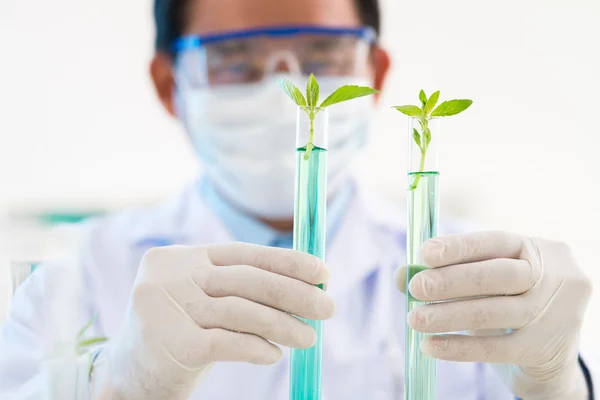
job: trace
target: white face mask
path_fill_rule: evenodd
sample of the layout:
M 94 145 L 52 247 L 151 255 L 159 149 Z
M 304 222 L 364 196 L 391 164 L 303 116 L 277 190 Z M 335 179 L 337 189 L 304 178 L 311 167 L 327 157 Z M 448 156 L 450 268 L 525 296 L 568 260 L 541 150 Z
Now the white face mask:
M 189 90 L 180 88 L 178 110 L 199 157 L 204 164 L 207 174 L 219 192 L 236 206 L 258 217 L 275 219 L 293 216 L 295 176 L 296 106 L 284 93 L 276 81 L 282 76 L 275 76 L 260 83 Z M 332 106 L 329 111 L 328 194 L 335 193 L 348 179 L 352 171 L 351 164 L 356 155 L 365 144 L 373 108 L 373 99 L 365 97 Z M 340 86 L 347 84 L 369 85 L 366 79 L 328 78 L 319 78 L 321 95 L 323 99 Z M 297 84 L 306 81 L 305 77 L 290 80 Z

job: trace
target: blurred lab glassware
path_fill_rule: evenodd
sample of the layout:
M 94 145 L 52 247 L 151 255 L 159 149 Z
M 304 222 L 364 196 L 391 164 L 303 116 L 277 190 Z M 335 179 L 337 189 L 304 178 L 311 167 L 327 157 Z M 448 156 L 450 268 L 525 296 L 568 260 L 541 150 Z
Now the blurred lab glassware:
M 35 270 L 40 263 L 37 261 L 24 261 L 10 261 L 10 269 L 12 290 L 13 297 L 16 291 L 28 278 Z
M 39 266 L 39 274 L 43 275 L 46 312 L 50 322 L 49 331 L 45 333 L 50 336 L 41 368 L 44 377 L 45 393 L 44 400 L 83 400 L 87 398 L 88 381 L 91 356 L 80 350 L 81 331 L 86 327 L 87 318 L 83 315 L 80 307 L 83 288 L 83 284 L 80 263 L 75 259 L 70 258 L 57 261 L 48 261 Z

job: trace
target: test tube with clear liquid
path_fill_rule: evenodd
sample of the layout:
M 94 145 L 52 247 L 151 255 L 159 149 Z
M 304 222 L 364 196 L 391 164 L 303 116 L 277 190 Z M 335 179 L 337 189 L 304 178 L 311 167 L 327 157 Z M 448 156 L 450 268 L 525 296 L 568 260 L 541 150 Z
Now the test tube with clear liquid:
M 328 115 L 327 109 L 319 111 L 312 122 L 303 109 L 298 108 L 297 121 L 295 207 L 294 218 L 294 249 L 308 253 L 324 260 L 325 254 L 327 182 Z M 317 336 L 316 345 L 307 349 L 292 349 L 290 367 L 290 400 L 320 400 L 322 391 L 322 351 L 323 321 L 316 321 L 299 318 L 315 329 Z M 314 146 L 307 157 L 307 146 L 311 137 Z M 324 289 L 323 285 L 318 285 L 319 289 Z
M 424 242 L 438 235 L 439 215 L 439 145 L 440 118 L 429 118 L 427 124 L 430 134 L 430 139 L 428 145 L 424 146 L 425 139 L 422 120 L 417 117 L 409 119 L 409 137 L 407 211 L 408 226 L 407 233 L 407 275 L 406 279 L 407 309 L 407 314 L 417 307 L 426 304 L 411 297 L 408 286 L 411 279 L 418 273 L 426 269 L 419 258 L 419 249 Z M 404 400 L 435 400 L 437 393 L 437 367 L 435 359 L 423 354 L 420 349 L 420 343 L 426 334 L 413 330 L 407 323 L 406 330 Z M 415 139 L 415 129 L 421 138 L 418 143 Z M 423 147 L 427 151 L 423 154 Z
M 59 259 L 45 261 L 39 268 L 53 284 L 48 284 L 46 289 L 44 306 L 48 317 L 52 322 L 51 327 L 46 333 L 49 337 L 48 346 L 45 350 L 45 354 L 40 363 L 40 372 L 44 388 L 41 400 L 81 400 L 88 399 L 90 361 L 88 355 L 78 352 L 77 334 L 82 325 L 79 307 L 83 293 L 83 279 L 80 262 L 76 257 L 63 257 Z

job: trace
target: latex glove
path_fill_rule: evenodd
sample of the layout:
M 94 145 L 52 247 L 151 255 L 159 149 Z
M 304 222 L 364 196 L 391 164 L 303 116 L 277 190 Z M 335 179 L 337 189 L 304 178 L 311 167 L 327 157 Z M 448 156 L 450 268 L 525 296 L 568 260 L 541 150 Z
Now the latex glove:
M 314 320 L 322 320 L 333 316 L 335 306 L 331 296 L 313 285 L 328 281 L 329 273 L 324 262 L 313 256 L 296 251 L 237 243 L 203 247 L 167 247 L 152 249 L 143 257 L 131 296 L 126 319 L 121 333 L 108 344 L 95 364 L 92 377 L 93 399 L 187 399 L 196 387 L 201 376 L 213 363 L 221 361 L 237 361 L 258 364 L 273 364 L 281 358 L 282 353 L 279 347 L 270 342 L 297 348 L 309 348 L 315 343 L 316 334 L 312 328 L 288 313 Z
M 421 261 L 430 268 L 414 276 L 409 285 L 409 291 L 416 299 L 426 302 L 435 302 L 460 299 L 462 300 L 424 305 L 413 310 L 407 317 L 409 325 L 415 330 L 428 333 L 439 333 L 469 331 L 467 335 L 450 334 L 426 337 L 421 344 L 421 351 L 438 359 L 455 361 L 496 363 L 493 367 L 514 395 L 526 399 L 587 399 L 587 389 L 583 374 L 578 364 L 579 336 L 584 315 L 592 290 L 591 282 L 577 265 L 568 246 L 562 243 L 498 232 L 484 232 L 437 237 L 427 242 L 421 247 Z M 400 289 L 405 286 L 406 269 L 401 267 L 396 276 Z

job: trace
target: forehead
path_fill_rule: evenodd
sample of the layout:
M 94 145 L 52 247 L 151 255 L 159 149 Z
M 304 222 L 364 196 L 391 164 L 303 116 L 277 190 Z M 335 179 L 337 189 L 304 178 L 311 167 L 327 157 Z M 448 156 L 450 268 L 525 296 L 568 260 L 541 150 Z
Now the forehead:
M 337 26 L 360 26 L 360 20 L 354 0 L 189 0 L 189 6 L 187 12 L 187 22 L 184 34 L 203 34 L 236 30 L 250 29 L 267 26 L 288 25 L 314 25 Z

